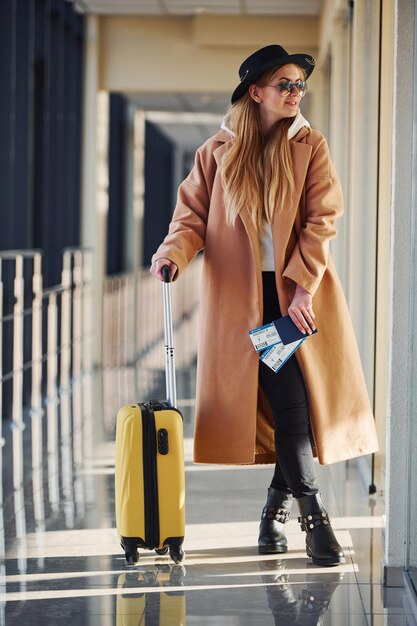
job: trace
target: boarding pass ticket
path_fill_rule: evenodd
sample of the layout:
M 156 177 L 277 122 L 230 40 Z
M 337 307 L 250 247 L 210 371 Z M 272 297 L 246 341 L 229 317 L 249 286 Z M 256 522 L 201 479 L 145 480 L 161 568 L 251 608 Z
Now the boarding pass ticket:
M 270 323 L 255 329 L 249 331 L 249 336 L 254 346 L 255 350 L 259 352 L 273 345 L 278 343 L 282 343 L 280 336 L 274 323 L 272 322 Z
M 301 344 L 305 339 L 301 339 L 285 345 L 280 343 L 274 345 L 260 354 L 260 360 L 273 370 L 276 373 L 285 362 L 295 351 Z

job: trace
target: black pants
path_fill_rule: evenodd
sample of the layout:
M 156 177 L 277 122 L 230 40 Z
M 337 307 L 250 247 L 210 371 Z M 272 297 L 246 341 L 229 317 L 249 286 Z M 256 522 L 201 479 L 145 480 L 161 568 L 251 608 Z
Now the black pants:
M 307 397 L 303 378 L 294 355 L 281 367 L 277 374 L 261 361 L 259 369 L 259 384 L 266 396 L 271 408 L 274 419 L 275 429 L 275 441 L 277 460 L 271 486 L 277 489 L 293 493 L 296 498 L 317 493 L 318 487 L 309 434 L 309 419 Z M 263 301 L 264 307 L 263 324 L 268 323 L 281 316 L 276 289 L 274 272 L 263 272 Z

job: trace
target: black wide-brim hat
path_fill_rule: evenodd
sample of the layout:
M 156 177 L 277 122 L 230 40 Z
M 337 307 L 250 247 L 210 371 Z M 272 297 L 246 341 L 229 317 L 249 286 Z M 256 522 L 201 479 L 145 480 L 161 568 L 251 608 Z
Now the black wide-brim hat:
M 258 50 L 248 57 L 241 65 L 239 69 L 240 83 L 234 91 L 231 99 L 232 105 L 243 96 L 251 85 L 267 71 L 290 63 L 299 66 L 305 70 L 307 79 L 310 76 L 315 66 L 315 59 L 311 56 L 307 54 L 289 54 L 281 45 L 269 45 Z

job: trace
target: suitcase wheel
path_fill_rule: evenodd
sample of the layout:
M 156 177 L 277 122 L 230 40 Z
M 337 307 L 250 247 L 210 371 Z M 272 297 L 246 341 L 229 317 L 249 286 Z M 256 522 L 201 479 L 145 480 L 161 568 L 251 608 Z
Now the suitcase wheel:
M 125 553 L 126 561 L 128 565 L 135 565 L 139 560 L 139 554 L 137 550 L 134 552 L 127 552 Z
M 134 565 L 138 562 L 139 558 L 139 554 L 137 549 L 136 548 L 134 549 L 130 548 L 125 550 L 125 555 L 126 561 L 128 565 Z
M 139 559 L 138 547 L 142 544 L 142 540 L 139 538 L 121 537 L 121 546 L 124 551 L 127 564 L 132 565 L 136 564 Z
M 185 555 L 181 545 L 171 545 L 169 549 L 170 556 L 173 561 L 177 564 L 181 562 L 183 559 Z
M 167 554 L 169 549 L 169 547 L 165 546 L 162 548 L 155 549 L 156 554 L 161 556 Z

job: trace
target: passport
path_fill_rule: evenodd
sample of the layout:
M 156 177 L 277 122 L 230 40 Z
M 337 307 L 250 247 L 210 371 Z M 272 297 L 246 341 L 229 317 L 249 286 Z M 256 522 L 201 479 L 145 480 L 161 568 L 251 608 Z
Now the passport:
M 286 345 L 305 339 L 312 335 L 304 334 L 296 327 L 289 314 L 270 323 L 249 331 L 249 336 L 253 344 L 256 351 L 260 352 L 270 347 L 280 343 Z M 316 328 L 311 334 L 315 334 L 318 332 Z
M 275 326 L 283 344 L 286 345 L 300 339 L 305 339 L 317 333 L 317 329 L 313 330 L 311 335 L 305 334 L 300 331 L 294 323 L 289 315 L 287 315 L 274 321 L 273 323 Z

